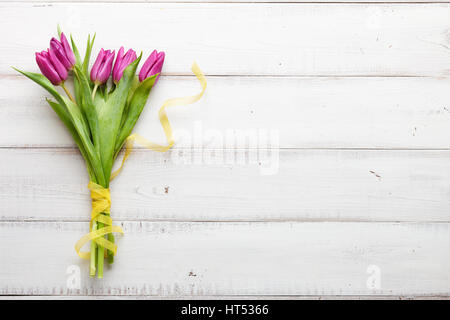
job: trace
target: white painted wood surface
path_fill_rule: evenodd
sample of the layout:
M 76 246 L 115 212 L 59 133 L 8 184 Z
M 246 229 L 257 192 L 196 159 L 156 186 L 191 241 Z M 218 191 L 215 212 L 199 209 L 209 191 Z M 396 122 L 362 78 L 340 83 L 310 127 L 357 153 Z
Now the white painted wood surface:
M 231 297 L 310 298 L 338 297 L 445 298 L 450 297 L 450 138 L 449 49 L 450 11 L 448 3 L 368 3 L 327 3 L 218 3 L 155 1 L 160 3 L 109 1 L 92 3 L 55 1 L 11 2 L 0 2 L 0 25 L 2 32 L 0 73 L 0 295 L 4 298 L 28 295 L 55 297 L 79 296 L 149 298 Z M 148 52 L 154 48 L 166 50 L 167 59 L 163 75 L 135 131 L 160 143 L 163 136 L 156 117 L 157 109 L 166 98 L 198 92 L 198 84 L 188 69 L 195 58 L 208 76 L 208 91 L 200 103 L 187 107 L 170 110 L 169 116 L 179 135 L 175 149 L 163 155 L 139 149 L 133 153 L 120 176 L 112 183 L 113 217 L 127 232 L 119 241 L 119 255 L 103 281 L 88 278 L 86 262 L 79 260 L 73 249 L 74 243 L 88 229 L 89 201 L 84 164 L 60 122 L 45 103 L 45 92 L 10 69 L 11 64 L 35 72 L 34 51 L 46 48 L 58 22 L 81 42 L 88 32 L 98 31 L 95 52 L 102 46 L 115 48 L 122 44 Z M 258 131 L 275 131 L 280 139 L 270 146 L 252 145 L 238 134 Z M 81 267 L 81 289 L 68 289 L 66 271 L 69 266 Z M 380 289 L 371 289 L 367 284 L 374 266 L 380 270 Z M 237 142 L 223 143 L 217 138 L 230 132 Z M 268 164 L 278 165 L 271 176 L 261 173 Z M 201 128 L 201 139 L 186 140 Z
M 268 135 L 272 129 L 279 134 L 279 148 L 408 148 L 418 149 L 441 148 L 450 148 L 450 97 L 449 93 L 450 80 L 446 78 L 400 78 L 366 77 L 362 78 L 236 77 L 209 77 L 208 90 L 201 102 L 188 107 L 174 108 L 168 111 L 175 130 L 189 133 L 193 140 L 179 139 L 176 148 L 186 147 L 223 148 L 249 148 L 250 141 L 238 138 L 262 130 Z M 9 147 L 19 146 L 48 147 L 74 146 L 71 138 L 45 100 L 45 91 L 24 77 L 9 76 L 0 78 L 0 97 L 12 97 L 0 107 L 0 146 Z M 150 102 L 141 117 L 135 131 L 149 138 L 164 143 L 164 135 L 158 121 L 157 111 L 164 100 L 170 97 L 188 95 L 199 90 L 198 80 L 191 77 L 164 77 L 151 94 Z M 225 139 L 226 131 L 237 130 L 233 135 L 236 139 Z M 201 130 L 201 141 L 194 141 L 194 130 Z M 224 138 L 225 142 L 214 135 L 218 130 Z M 16 124 L 13 128 L 10 123 Z
M 131 155 L 123 171 L 111 185 L 113 218 L 123 220 L 147 221 L 372 221 L 447 222 L 450 190 L 450 151 L 296 150 L 282 150 L 279 154 L 278 171 L 272 175 L 261 175 L 259 163 L 223 164 L 219 155 L 211 159 L 217 163 L 183 163 L 188 158 L 179 158 L 171 152 L 162 154 L 141 150 Z M 82 159 L 75 150 L 45 149 L 0 149 L 2 164 L 0 171 L 0 220 L 89 221 L 90 201 L 87 188 L 87 177 Z M 268 157 L 262 165 L 271 164 Z M 194 152 L 191 159 L 199 154 Z
M 432 0 L 428 1 L 418 0 L 285 0 L 281 1 L 271 0 L 226 0 L 228 1 L 220 0 L 97 0 L 96 3 L 173 3 L 231 3 L 265 3 L 269 4 L 278 3 L 333 3 L 400 3 L 448 3 L 448 0 Z M 88 3 L 93 1 L 87 0 L 14 0 L 14 2 L 21 2 L 30 3 L 28 2 L 49 4 L 58 3 Z M 0 0 L 0 2 L 13 2 L 10 0 Z
M 448 74 L 449 66 L 448 57 L 450 8 L 448 4 L 245 4 L 126 3 L 109 4 L 81 3 L 40 5 L 31 3 L 0 3 L 1 18 L 0 29 L 15 31 L 2 34 L 3 55 L 0 65 L 0 74 L 16 74 L 11 68 L 12 64 L 28 70 L 36 70 L 33 53 L 48 46 L 49 36 L 55 33 L 55 20 L 61 23 L 62 27 L 72 32 L 80 43 L 85 41 L 86 34 L 97 32 L 97 51 L 101 47 L 119 48 L 121 44 L 141 50 L 148 54 L 155 48 L 168 52 L 163 72 L 167 75 L 190 74 L 189 67 L 195 58 L 208 75 L 317 75 L 425 76 L 444 76 Z M 16 27 L 26 16 L 27 24 L 20 23 L 20 28 Z M 131 37 L 137 31 L 139 36 Z
M 0 223 L 0 237 L 1 259 L 10 263 L 0 265 L 0 279 L 3 285 L 0 292 L 12 294 L 151 295 L 163 296 L 210 295 L 262 295 L 270 293 L 274 295 L 356 295 L 385 294 L 389 295 L 448 294 L 450 257 L 446 254 L 450 249 L 450 230 L 448 224 L 340 223 L 285 223 L 170 223 L 128 222 L 123 224 L 126 235 L 118 241 L 120 247 L 115 265 L 108 272 L 108 278 L 101 280 L 89 279 L 87 271 L 89 262 L 80 260 L 73 253 L 73 244 L 83 232 L 88 230 L 88 223 L 30 223 L 18 222 L 14 223 Z M 366 284 L 368 276 L 367 268 L 372 265 L 379 266 L 382 276 L 381 290 L 369 290 Z M 66 270 L 71 266 L 79 266 L 82 280 L 79 290 L 66 288 L 67 277 Z M 30 253 L 42 258 L 30 259 Z M 14 251 L 10 249 L 10 242 L 14 242 Z M 27 237 L 16 237 L 18 232 Z

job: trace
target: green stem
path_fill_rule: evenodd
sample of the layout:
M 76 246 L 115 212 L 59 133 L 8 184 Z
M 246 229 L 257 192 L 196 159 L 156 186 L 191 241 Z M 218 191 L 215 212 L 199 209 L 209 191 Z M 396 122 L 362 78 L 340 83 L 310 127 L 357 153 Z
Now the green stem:
M 109 250 L 107 252 L 108 259 L 108 263 L 111 264 L 114 262 L 114 252 L 113 252 Z M 113 243 L 115 242 L 115 239 L 113 234 L 111 233 L 109 234 L 108 235 L 108 240 Z
M 97 251 L 97 264 L 98 274 L 98 278 L 103 278 L 103 274 L 104 256 L 104 247 L 99 245 Z M 100 229 L 104 227 L 103 223 L 98 222 L 98 229 Z
M 97 251 L 97 247 L 96 242 L 91 240 L 90 260 L 90 275 L 91 277 L 95 277 L 96 271 L 96 264 L 97 258 L 96 260 Z M 94 221 L 93 227 L 93 231 L 97 229 L 97 225 Z
M 62 87 L 69 98 L 73 102 L 76 104 L 76 102 L 72 96 L 69 91 L 66 87 L 63 81 L 61 84 L 61 88 Z
M 99 85 L 98 83 L 95 83 L 92 94 L 92 99 L 94 102 L 95 95 Z

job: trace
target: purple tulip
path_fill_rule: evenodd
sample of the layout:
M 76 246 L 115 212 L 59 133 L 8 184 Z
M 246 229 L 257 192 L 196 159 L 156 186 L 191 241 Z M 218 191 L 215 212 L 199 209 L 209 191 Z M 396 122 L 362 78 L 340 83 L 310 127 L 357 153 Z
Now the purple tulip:
M 90 77 L 92 82 L 98 85 L 105 83 L 108 79 L 111 73 L 112 66 L 115 54 L 115 51 L 106 50 L 106 51 L 102 48 L 99 53 L 95 62 L 91 70 Z
M 147 78 L 156 74 L 158 74 L 157 78 L 155 80 L 155 85 L 158 80 L 159 76 L 158 72 L 159 73 L 160 73 L 162 69 L 165 57 L 165 53 L 164 52 L 160 52 L 158 53 L 155 49 L 148 58 L 143 65 L 139 74 L 139 81 L 143 81 Z
M 64 34 L 65 33 L 61 33 L 61 38 L 60 36 L 61 41 L 59 41 L 55 38 L 52 38 L 50 42 L 50 48 L 54 51 L 56 56 L 59 60 L 64 66 L 67 70 L 71 70 L 74 67 L 75 63 L 75 57 L 73 52 Z
M 125 48 L 121 47 L 118 52 L 113 71 L 113 80 L 116 85 L 120 80 L 126 67 L 131 64 L 131 63 L 137 59 L 136 52 L 131 49 L 129 49 L 124 55 L 124 49 Z
M 43 51 L 39 53 L 36 51 L 36 61 L 43 75 L 49 79 L 54 85 L 58 85 L 67 79 L 68 74 L 66 69 L 62 63 L 58 59 L 52 49 L 48 49 L 47 51 Z

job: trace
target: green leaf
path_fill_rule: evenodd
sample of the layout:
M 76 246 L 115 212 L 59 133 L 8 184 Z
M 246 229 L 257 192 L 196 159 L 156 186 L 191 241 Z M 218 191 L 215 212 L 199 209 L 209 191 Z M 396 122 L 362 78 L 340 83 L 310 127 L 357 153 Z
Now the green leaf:
M 122 128 L 127 117 L 130 103 L 135 91 L 140 84 L 138 76 L 135 76 L 133 80 L 132 84 L 128 93 L 127 100 L 127 101 L 125 105 L 124 112 L 123 110 L 121 121 L 120 128 Z
M 100 149 L 101 145 L 100 140 L 99 125 L 98 112 L 97 110 L 102 107 L 105 102 L 100 96 L 101 95 L 96 96 L 96 100 L 95 105 L 92 99 L 92 93 L 89 82 L 84 73 L 80 70 L 78 66 L 75 66 L 74 70 L 75 78 L 79 82 L 79 86 L 81 98 L 81 108 L 86 118 L 89 125 L 89 131 L 92 137 L 93 147 L 96 153 L 96 156 L 102 164 L 103 156 Z M 106 187 L 106 181 L 104 173 L 100 177 L 97 173 L 97 177 L 100 184 Z M 102 173 L 103 171 L 103 165 L 102 167 Z
M 115 157 L 116 157 L 122 146 L 125 140 L 131 133 L 140 115 L 146 104 L 148 97 L 158 75 L 158 73 L 146 79 L 138 85 L 132 96 L 128 105 L 128 111 L 123 117 L 124 121 L 121 127 L 118 138 L 116 142 L 115 149 Z
M 72 47 L 76 60 L 76 66 L 79 66 L 77 67 L 82 68 L 82 62 L 79 51 L 77 47 L 73 38 L 72 33 L 70 36 Z M 78 104 L 82 103 L 81 102 L 81 95 L 80 84 L 78 79 L 75 79 L 74 84 L 75 98 Z
M 86 120 L 80 110 L 79 107 L 70 100 L 60 95 L 56 90 L 56 89 L 47 78 L 40 74 L 26 72 L 13 68 L 17 71 L 23 74 L 46 89 L 57 101 L 59 105 L 58 109 L 54 109 L 61 118 L 61 116 L 65 119 L 63 122 L 69 119 L 83 146 L 90 163 L 91 163 L 97 179 L 104 178 L 101 163 L 94 151 L 94 148 L 90 139 L 89 128 Z M 56 104 L 51 107 L 56 107 Z
M 102 162 L 106 180 L 109 181 L 113 162 L 116 140 L 119 133 L 123 110 L 124 110 L 127 99 L 128 93 L 132 85 L 136 70 L 141 58 L 142 54 L 138 58 L 125 69 L 122 77 L 113 93 L 110 94 L 107 101 L 103 106 L 99 106 L 96 99 L 99 125 L 99 134 L 101 137 L 101 142 L 100 151 L 102 158 Z
M 87 77 L 89 78 L 89 74 L 88 69 L 91 53 L 95 39 L 96 35 L 95 33 L 94 35 L 91 42 L 89 34 L 87 44 L 85 55 L 82 66 L 82 69 L 86 76 Z
M 70 100 L 64 97 L 63 98 L 64 102 L 70 115 L 74 127 L 79 136 L 82 143 L 86 151 L 86 154 L 91 164 L 96 177 L 98 182 L 102 184 L 105 180 L 100 159 L 98 154 L 95 150 L 94 146 L 90 138 L 90 132 L 88 124 L 81 111 L 79 107 Z
M 13 67 L 13 69 L 24 75 L 38 84 L 48 91 L 61 105 L 65 105 L 63 98 L 58 92 L 54 86 L 46 77 L 41 74 L 22 71 Z
M 92 100 L 92 92 L 89 81 L 85 75 L 78 66 L 74 66 L 74 72 L 75 78 L 78 82 L 80 92 L 81 100 L 81 107 L 87 119 L 93 139 L 95 145 L 98 141 L 97 142 L 98 136 L 98 119 L 97 115 L 96 108 Z
M 82 64 L 81 58 L 79 52 L 79 51 L 72 36 L 72 34 L 70 34 L 71 43 L 72 45 L 72 49 L 76 58 L 76 64 L 80 66 L 81 68 Z
M 65 125 L 78 147 L 86 163 L 87 169 L 90 179 L 94 182 L 96 182 L 96 178 L 86 150 L 75 128 L 72 123 L 71 119 L 65 107 L 53 101 L 46 99 L 49 104 Z
M 129 92 L 128 95 L 127 99 L 127 103 L 126 107 L 128 106 L 133 96 L 135 91 L 141 84 L 138 76 L 135 76 Z
M 74 86 L 75 95 L 75 99 L 78 105 L 82 105 L 82 91 L 80 81 L 76 76 L 74 76 L 73 86 Z M 75 70 L 74 73 L 75 74 Z

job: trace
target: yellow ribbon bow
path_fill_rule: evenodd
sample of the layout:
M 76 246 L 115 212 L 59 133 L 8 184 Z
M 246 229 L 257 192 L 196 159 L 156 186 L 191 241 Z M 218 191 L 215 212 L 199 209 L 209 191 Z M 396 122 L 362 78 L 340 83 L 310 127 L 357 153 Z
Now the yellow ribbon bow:
M 91 181 L 87 186 L 91 192 L 92 206 L 90 225 L 90 232 L 77 241 L 75 245 L 75 250 L 82 259 L 90 259 L 90 252 L 84 252 L 80 250 L 85 244 L 91 240 L 110 251 L 115 255 L 117 250 L 117 245 L 102 236 L 113 232 L 122 234 L 124 233 L 121 227 L 112 225 L 112 220 L 110 216 L 110 211 L 111 201 L 109 189 L 103 187 Z M 158 113 L 160 122 L 164 131 L 167 141 L 167 145 L 160 145 L 149 141 L 137 134 L 132 134 L 128 136 L 125 142 L 125 153 L 119 168 L 110 175 L 112 181 L 121 171 L 126 161 L 133 149 L 134 142 L 138 143 L 147 149 L 162 152 L 169 150 L 174 144 L 173 132 L 165 109 L 174 106 L 181 106 L 191 104 L 199 100 L 203 95 L 207 86 L 207 82 L 205 77 L 198 65 L 194 62 L 191 69 L 199 81 L 202 87 L 202 91 L 195 95 L 187 97 L 167 99 L 160 108 Z M 92 230 L 94 222 L 99 222 L 106 225 L 100 229 Z

